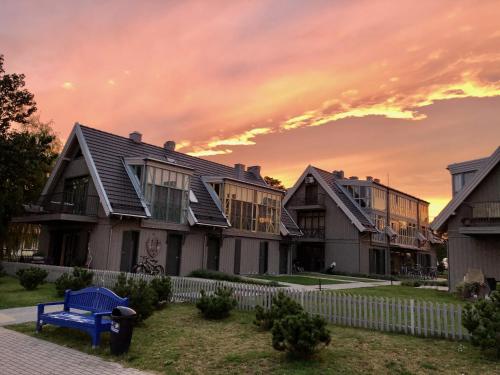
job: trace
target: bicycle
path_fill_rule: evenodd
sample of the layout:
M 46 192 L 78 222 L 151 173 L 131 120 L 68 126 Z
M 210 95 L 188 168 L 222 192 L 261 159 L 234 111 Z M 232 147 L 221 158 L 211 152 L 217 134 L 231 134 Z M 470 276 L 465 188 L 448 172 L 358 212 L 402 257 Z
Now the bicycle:
M 132 270 L 133 273 L 141 273 L 151 275 L 164 275 L 165 271 L 163 266 L 160 265 L 156 259 L 147 257 L 145 256 L 141 256 L 142 261 L 135 265 Z

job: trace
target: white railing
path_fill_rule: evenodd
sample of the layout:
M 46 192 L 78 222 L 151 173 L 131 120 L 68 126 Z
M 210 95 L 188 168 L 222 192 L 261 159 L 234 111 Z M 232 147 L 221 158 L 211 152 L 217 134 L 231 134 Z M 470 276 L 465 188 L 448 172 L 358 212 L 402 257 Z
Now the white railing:
M 397 332 L 410 335 L 441 337 L 451 339 L 460 340 L 469 338 L 469 334 L 462 326 L 462 306 L 451 304 L 408 299 L 360 296 L 325 290 L 300 290 L 288 288 L 210 280 L 184 277 L 171 277 L 174 301 L 181 302 L 196 302 L 200 296 L 200 291 L 204 290 L 208 293 L 214 292 L 218 287 L 225 286 L 233 289 L 233 294 L 238 303 L 238 309 L 250 311 L 259 305 L 267 309 L 271 307 L 272 299 L 280 290 L 302 305 L 309 314 L 321 316 L 332 324 L 391 332 Z M 116 282 L 120 272 L 103 270 L 92 270 L 94 274 L 94 285 L 112 288 Z M 54 282 L 62 273 L 71 271 L 72 267 L 64 267 L 45 265 L 35 265 L 39 267 L 45 269 L 49 272 L 48 281 Z M 7 274 L 14 275 L 18 269 L 34 266 L 26 263 L 2 262 Z M 127 274 L 127 276 L 136 279 L 152 280 L 153 276 L 141 274 Z

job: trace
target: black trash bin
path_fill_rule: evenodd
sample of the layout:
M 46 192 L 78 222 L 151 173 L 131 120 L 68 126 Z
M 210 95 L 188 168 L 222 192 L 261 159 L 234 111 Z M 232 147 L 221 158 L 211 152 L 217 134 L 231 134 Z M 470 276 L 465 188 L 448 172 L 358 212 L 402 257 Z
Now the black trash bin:
M 113 355 L 120 355 L 128 351 L 130 346 L 133 331 L 133 327 L 136 319 L 136 313 L 133 309 L 123 306 L 118 306 L 112 310 L 111 319 L 110 346 L 110 350 Z

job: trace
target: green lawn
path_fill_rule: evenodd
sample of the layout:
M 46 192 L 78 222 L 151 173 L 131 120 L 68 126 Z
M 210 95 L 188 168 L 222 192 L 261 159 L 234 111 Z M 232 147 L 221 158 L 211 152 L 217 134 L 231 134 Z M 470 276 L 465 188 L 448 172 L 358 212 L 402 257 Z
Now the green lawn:
M 349 289 L 335 290 L 336 293 L 345 293 L 364 296 L 387 297 L 393 297 L 405 299 L 418 299 L 433 302 L 463 304 L 464 302 L 456 297 L 455 295 L 446 291 L 441 291 L 434 289 L 417 288 L 397 285 L 392 286 L 387 286 L 369 287 L 363 288 Z
M 135 330 L 130 352 L 117 360 L 127 366 L 167 374 L 302 374 L 390 374 L 500 374 L 500 363 L 484 356 L 468 343 L 429 339 L 357 329 L 331 326 L 332 342 L 314 361 L 296 361 L 288 359 L 286 355 L 272 349 L 270 333 L 258 330 L 252 323 L 254 315 L 248 312 L 234 312 L 230 318 L 222 321 L 207 321 L 201 318 L 195 308 L 188 304 L 176 304 L 156 313 Z M 38 337 L 110 359 L 107 335 L 103 335 L 102 349 L 91 350 L 90 340 L 85 334 L 68 329 L 46 326 Z M 34 335 L 34 322 L 10 327 L 21 332 Z
M 10 308 L 15 307 L 32 306 L 38 303 L 61 300 L 61 297 L 57 297 L 55 287 L 53 283 L 47 283 L 40 286 L 35 290 L 31 291 L 25 290 L 19 283 L 18 279 L 10 276 L 5 276 L 0 278 L 0 309 Z
M 258 275 L 251 277 L 255 278 L 280 282 L 290 283 L 304 285 L 318 285 L 319 282 L 317 277 L 313 277 L 293 275 L 280 275 L 276 276 L 270 275 Z M 348 281 L 339 280 L 327 279 L 321 278 L 321 284 L 325 285 L 326 284 L 344 284 Z
M 300 276 L 318 277 L 337 280 L 341 280 L 351 282 L 368 282 L 370 283 L 383 282 L 386 280 L 375 279 L 363 278 L 347 276 L 340 275 L 316 273 L 309 272 L 307 273 L 300 273 Z

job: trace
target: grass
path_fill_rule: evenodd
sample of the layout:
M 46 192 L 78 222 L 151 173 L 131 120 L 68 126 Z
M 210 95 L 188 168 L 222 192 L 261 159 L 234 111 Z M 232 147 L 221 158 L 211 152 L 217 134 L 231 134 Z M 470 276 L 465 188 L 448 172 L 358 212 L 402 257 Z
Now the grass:
M 271 275 L 257 275 L 251 277 L 255 278 L 273 281 L 304 285 L 318 285 L 319 282 L 317 276 L 316 278 L 307 276 L 287 275 L 279 275 L 275 276 Z M 346 281 L 321 278 L 321 285 L 332 284 L 342 284 L 349 283 Z
M 8 276 L 0 277 L 0 309 L 3 309 L 17 307 L 32 306 L 38 303 L 61 300 L 61 297 L 57 297 L 55 287 L 53 283 L 47 283 L 40 285 L 37 289 L 30 291 L 25 290 L 19 283 L 17 278 Z
M 388 285 L 389 286 L 368 287 L 364 288 L 348 289 L 335 290 L 335 292 L 341 292 L 355 295 L 381 297 L 394 297 L 404 299 L 416 299 L 425 300 L 431 302 L 462 304 L 466 303 L 455 296 L 455 295 L 446 291 L 441 291 L 436 289 L 418 288 L 396 285 L 392 286 Z
M 375 279 L 363 278 L 347 276 L 331 274 L 313 273 L 307 272 L 309 273 L 300 273 L 300 276 L 316 277 L 317 278 L 319 277 L 329 279 L 346 281 L 351 282 L 366 282 L 370 283 L 383 282 L 386 280 Z
M 112 358 L 109 353 L 107 333 L 99 350 L 91 350 L 89 338 L 81 332 L 48 326 L 37 337 L 120 362 L 126 366 L 167 374 L 290 374 L 294 375 L 321 374 L 390 374 L 489 374 L 500 373 L 500 362 L 492 360 L 489 356 L 484 356 L 470 344 L 384 333 L 359 329 L 331 326 L 332 344 L 312 361 L 290 360 L 285 354 L 272 350 L 270 333 L 258 330 L 252 323 L 254 316 L 251 312 L 234 312 L 229 319 L 221 321 L 209 321 L 202 319 L 195 308 L 188 304 L 174 304 L 155 314 L 135 329 L 130 353 L 118 358 Z M 34 322 L 8 327 L 23 333 L 34 335 Z

